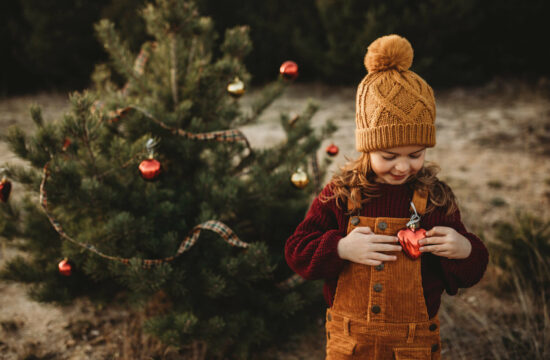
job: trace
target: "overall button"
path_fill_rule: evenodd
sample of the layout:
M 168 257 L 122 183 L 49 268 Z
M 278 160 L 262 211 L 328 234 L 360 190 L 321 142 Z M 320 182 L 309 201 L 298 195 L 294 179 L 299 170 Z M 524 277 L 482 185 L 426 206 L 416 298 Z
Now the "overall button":
M 382 221 L 382 223 L 381 221 L 378 225 L 378 228 L 381 230 L 385 230 L 387 227 L 387 223 Z
M 331 321 L 332 319 L 330 312 L 327 317 L 328 321 Z
M 434 323 L 430 325 L 429 328 L 430 331 L 435 331 L 437 328 L 437 324 Z
M 380 283 L 376 283 L 374 286 L 374 291 L 379 292 L 383 291 L 382 290 L 382 285 Z
M 377 314 L 380 313 L 381 309 L 380 306 L 376 305 L 373 305 L 371 309 L 373 313 Z M 433 347 L 432 348 L 433 350 Z
M 382 263 L 376 266 L 375 267 L 376 270 L 379 271 L 383 270 L 384 266 L 384 263 Z
M 351 224 L 355 226 L 359 224 L 360 220 L 359 217 L 353 217 L 351 220 Z
M 433 352 L 436 352 L 439 348 L 439 344 L 437 343 L 435 344 L 433 344 L 431 348 L 432 353 Z

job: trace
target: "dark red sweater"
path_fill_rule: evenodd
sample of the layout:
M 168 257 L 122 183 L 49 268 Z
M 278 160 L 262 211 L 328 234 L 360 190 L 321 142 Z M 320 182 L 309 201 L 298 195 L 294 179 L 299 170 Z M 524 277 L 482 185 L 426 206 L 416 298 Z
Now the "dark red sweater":
M 342 208 L 337 208 L 335 199 L 323 204 L 317 196 L 314 200 L 305 218 L 298 226 L 293 235 L 287 239 L 285 247 L 285 257 L 290 268 L 307 280 L 325 279 L 324 296 L 328 305 L 332 307 L 338 276 L 345 262 L 337 253 L 337 245 L 340 239 L 345 237 L 349 216 L 345 215 L 347 204 L 341 204 Z M 466 259 L 450 259 L 427 253 L 421 254 L 421 272 L 424 295 L 430 319 L 436 314 L 440 306 L 443 289 L 450 295 L 456 295 L 459 288 L 469 288 L 481 280 L 488 263 L 488 251 L 482 241 L 475 235 L 467 231 L 461 220 L 459 210 L 450 216 L 446 216 L 444 209 L 438 208 L 430 213 L 422 216 L 421 225 L 426 231 L 435 226 L 444 226 L 451 227 L 468 239 L 472 246 L 471 254 Z M 368 217 L 389 217 L 406 218 L 410 217 L 409 209 L 413 191 L 405 184 L 401 185 L 379 184 L 382 196 L 375 198 L 364 204 L 360 215 Z M 323 194 L 332 195 L 330 182 L 323 190 Z

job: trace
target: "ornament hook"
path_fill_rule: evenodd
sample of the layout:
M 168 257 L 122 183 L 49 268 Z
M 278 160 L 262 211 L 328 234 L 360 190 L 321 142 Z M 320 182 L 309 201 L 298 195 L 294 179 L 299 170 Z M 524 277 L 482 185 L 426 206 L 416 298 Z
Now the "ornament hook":
M 409 221 L 406 225 L 408 227 L 414 232 L 420 223 L 420 217 L 417 212 L 417 211 L 413 202 L 411 200 L 411 206 L 414 212 L 411 217 Z
M 150 158 L 152 158 L 154 155 L 154 149 L 158 143 L 159 142 L 152 138 L 149 138 L 146 143 L 146 148 Z

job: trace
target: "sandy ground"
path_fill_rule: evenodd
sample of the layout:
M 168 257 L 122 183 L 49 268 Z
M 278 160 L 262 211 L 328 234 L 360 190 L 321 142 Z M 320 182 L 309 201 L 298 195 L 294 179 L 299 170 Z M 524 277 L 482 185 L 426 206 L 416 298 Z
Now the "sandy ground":
M 483 235 L 484 241 L 492 241 L 491 228 L 496 221 L 513 221 L 516 211 L 528 211 L 548 220 L 550 212 L 550 98 L 546 87 L 496 81 L 483 87 L 454 89 L 436 92 L 437 110 L 437 146 L 427 152 L 427 160 L 436 162 L 441 166 L 440 178 L 448 182 L 457 196 L 465 225 L 472 231 Z M 47 304 L 40 304 L 27 299 L 25 285 L 0 282 L 0 359 L 79 359 L 132 358 L 132 354 L 145 353 L 147 349 L 159 348 L 158 344 L 145 338 L 133 339 L 139 343 L 129 344 L 127 337 L 136 326 L 136 320 L 129 309 L 100 309 L 83 299 L 63 308 Z M 269 146 L 283 139 L 284 135 L 279 123 L 279 113 L 299 113 L 309 98 L 316 100 L 320 107 L 313 119 L 314 128 L 318 128 L 328 119 L 332 119 L 340 129 L 331 138 L 325 141 L 318 153 L 319 160 L 326 156 L 324 148 L 333 142 L 340 147 L 340 153 L 334 159 L 327 178 L 350 158 L 355 158 L 358 154 L 354 149 L 354 135 L 355 87 L 332 87 L 316 84 L 295 84 L 266 110 L 257 123 L 243 128 L 253 147 Z M 67 96 L 63 94 L 39 94 L 0 100 L 0 133 L 4 133 L 9 125 L 17 124 L 28 132 L 34 128 L 27 109 L 33 103 L 40 105 L 46 121 L 58 120 L 68 108 Z M 457 302 L 467 303 L 474 308 L 496 303 L 483 288 L 491 279 L 490 268 L 486 277 L 474 288 L 461 290 L 458 296 L 443 295 L 443 304 Z M 282 355 L 284 359 L 321 359 L 324 352 L 321 346 L 310 347 L 307 354 L 297 353 Z M 0 142 L 0 166 L 6 162 L 21 162 L 9 150 L 4 142 Z M 0 266 L 16 252 L 3 244 L 0 254 Z M 442 334 L 452 324 L 444 304 L 442 308 Z M 241 100 L 246 107 L 254 96 L 253 90 Z M 16 199 L 21 188 L 14 183 L 12 195 Z M 163 348 L 166 358 L 170 358 L 170 349 Z

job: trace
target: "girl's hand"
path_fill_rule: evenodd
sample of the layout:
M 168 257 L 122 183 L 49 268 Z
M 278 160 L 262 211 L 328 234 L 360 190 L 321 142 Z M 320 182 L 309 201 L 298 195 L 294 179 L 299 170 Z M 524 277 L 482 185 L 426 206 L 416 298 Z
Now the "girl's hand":
M 395 261 L 398 257 L 381 253 L 381 251 L 401 251 L 401 245 L 391 245 L 398 242 L 397 236 L 391 236 L 374 234 L 369 227 L 357 227 L 346 236 L 339 241 L 337 248 L 338 254 L 341 258 L 357 263 L 368 265 L 378 265 L 385 261 Z
M 430 252 L 436 255 L 452 259 L 461 259 L 466 258 L 470 255 L 472 247 L 470 241 L 451 227 L 437 226 L 426 232 L 426 238 L 420 240 L 419 245 L 428 245 L 419 248 L 420 252 Z

